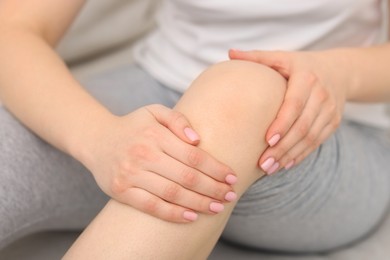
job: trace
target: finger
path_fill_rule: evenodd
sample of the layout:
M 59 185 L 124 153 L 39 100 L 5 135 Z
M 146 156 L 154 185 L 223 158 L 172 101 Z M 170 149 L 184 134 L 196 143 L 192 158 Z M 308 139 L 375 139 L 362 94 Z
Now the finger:
M 242 51 L 234 49 L 229 49 L 229 58 L 233 60 L 235 59 L 251 61 L 265 65 L 274 69 L 281 73 L 284 77 L 288 78 L 291 69 L 290 62 L 290 53 L 281 51 Z
M 287 133 L 291 128 L 292 126 L 302 114 L 307 102 L 308 102 L 311 92 L 312 82 L 308 81 L 300 74 L 296 74 L 290 78 L 284 100 L 278 112 L 275 120 L 271 124 L 267 131 L 266 135 L 266 139 L 269 145 L 272 146 L 276 145 Z
M 282 157 L 279 161 L 282 166 L 289 164 L 293 160 L 295 161 L 297 156 L 301 154 L 310 147 L 316 148 L 321 142 L 319 144 L 319 137 L 323 131 L 330 124 L 335 125 L 334 129 L 336 129 L 338 124 L 337 117 L 337 112 L 332 109 L 334 106 L 332 99 L 330 99 L 327 91 L 323 88 L 315 88 L 313 91 L 313 98 L 310 99 L 311 105 L 308 104 L 308 109 L 311 110 L 317 109 L 314 107 L 320 108 L 319 113 L 307 134 Z
M 321 135 L 323 131 L 329 123 L 331 119 L 332 115 L 328 113 L 321 113 L 315 120 L 309 132 L 295 145 L 286 153 L 281 158 L 279 161 L 281 169 L 287 165 L 291 167 L 292 166 L 288 165 L 291 161 L 297 162 L 297 158 L 301 156 L 305 151 L 309 150 L 313 150 L 317 148 L 321 143 Z
M 151 164 L 149 170 L 158 174 L 165 178 L 170 180 L 178 184 L 186 189 L 220 201 L 231 201 L 235 200 L 237 196 L 232 190 L 231 186 L 225 183 L 217 181 L 201 172 L 182 163 L 165 154 L 164 154 L 157 163 Z
M 187 223 L 192 222 L 197 220 L 198 214 L 193 211 L 177 205 L 169 203 L 158 197 L 142 189 L 138 188 L 131 188 L 125 191 L 118 199 L 118 201 L 131 206 L 136 209 L 147 214 L 158 218 L 166 221 L 178 223 Z
M 274 163 L 278 162 L 281 168 L 283 166 L 288 162 L 281 161 L 282 157 L 286 160 L 290 159 L 291 155 L 290 154 L 292 149 L 300 143 L 303 139 L 308 138 L 316 138 L 317 136 L 312 137 L 315 133 L 312 132 L 312 128 L 318 118 L 321 111 L 322 106 L 322 102 L 320 102 L 315 93 L 316 87 L 313 94 L 314 95 L 309 98 L 305 107 L 302 113 L 291 127 L 288 132 L 279 143 L 275 146 L 268 148 L 262 155 L 260 159 L 260 166 L 266 173 L 271 174 L 275 171 L 275 167 L 274 167 L 268 162 L 269 158 L 273 159 Z M 327 121 L 319 121 L 323 124 L 319 127 L 326 125 Z M 271 172 L 271 167 L 273 170 Z
M 150 193 L 155 195 L 170 203 L 172 203 L 195 211 L 209 214 L 213 214 L 222 212 L 225 206 L 219 201 L 214 200 L 206 196 L 203 196 L 195 192 L 190 191 L 184 188 L 180 185 L 154 173 L 145 171 L 135 180 L 134 185 L 139 188 L 144 189 Z
M 195 145 L 199 143 L 200 138 L 184 115 L 177 111 L 173 110 L 161 105 L 156 104 L 145 107 L 153 116 L 160 124 L 166 127 L 182 140 L 188 143 Z
M 174 158 L 188 166 L 197 170 L 220 182 L 225 182 L 229 184 L 234 184 L 237 182 L 237 178 L 234 173 L 232 169 L 226 165 L 220 162 L 206 152 L 195 146 L 192 146 L 180 141 L 172 135 L 171 136 L 168 132 L 161 144 L 161 147 L 164 152 L 173 158 Z

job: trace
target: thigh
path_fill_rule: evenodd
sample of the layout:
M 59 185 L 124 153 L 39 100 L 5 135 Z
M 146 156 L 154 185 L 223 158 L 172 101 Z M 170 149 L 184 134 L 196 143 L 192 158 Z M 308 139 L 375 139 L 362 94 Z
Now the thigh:
M 181 96 L 182 94 L 167 87 L 166 87 L 154 79 L 151 75 L 135 64 L 128 64 L 100 74 L 82 81 L 82 84 L 89 93 L 110 110 L 113 114 L 120 115 L 124 115 L 140 107 L 151 104 L 161 104 L 170 107 L 174 106 Z
M 29 131 L 4 108 L 0 106 L 0 198 L 0 247 L 1 247 L 23 235 L 43 229 L 58 228 L 79 228 L 85 225 L 98 211 L 106 199 L 96 186 L 89 172 L 75 160 L 54 148 Z
M 368 234 L 376 227 L 387 210 L 389 199 L 389 172 L 390 144 L 388 136 L 382 131 L 350 122 L 344 122 L 338 131 L 326 142 L 299 165 L 292 169 L 282 171 L 273 176 L 265 177 L 254 184 L 241 199 L 235 209 L 224 232 L 223 237 L 232 242 L 252 247 L 270 250 L 294 252 L 312 252 L 325 251 L 342 246 L 362 238 Z
M 0 200 L 0 248 L 12 241 L 24 235 L 41 230 L 54 229 L 69 229 L 82 228 L 96 215 L 106 202 L 108 198 L 97 186 L 90 172 L 77 161 L 45 142 L 27 129 L 4 108 L 0 106 Z M 90 78 L 82 83 L 92 95 L 114 113 L 119 114 L 125 114 L 141 106 L 152 103 L 161 103 L 171 107 L 181 94 L 169 90 L 162 86 L 151 77 L 136 66 L 129 65 Z

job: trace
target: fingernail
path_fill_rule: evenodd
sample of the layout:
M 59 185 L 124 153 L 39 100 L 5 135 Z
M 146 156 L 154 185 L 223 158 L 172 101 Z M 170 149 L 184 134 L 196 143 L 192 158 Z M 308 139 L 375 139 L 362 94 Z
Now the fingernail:
M 235 201 L 237 198 L 237 194 L 234 192 L 231 191 L 229 192 L 225 195 L 225 200 L 229 201 L 230 202 Z
M 183 214 L 183 218 L 190 221 L 193 221 L 197 220 L 198 216 L 199 215 L 195 213 L 190 211 L 185 211 Z
M 190 128 L 188 127 L 184 129 L 184 132 L 188 139 L 189 138 L 192 142 L 200 140 L 200 138 L 198 134 L 193 130 Z
M 230 48 L 231 51 L 242 52 L 242 50 L 235 48 Z
M 219 213 L 223 211 L 224 209 L 224 205 L 220 203 L 214 202 L 212 202 L 209 207 L 210 211 L 212 211 L 216 213 Z
M 237 177 L 234 175 L 230 174 L 226 176 L 225 181 L 229 184 L 233 185 L 233 184 L 237 183 Z
M 290 161 L 285 167 L 286 171 L 287 170 L 293 167 L 295 162 L 294 161 L 294 160 Z
M 267 172 L 268 175 L 271 175 L 275 173 L 279 168 L 280 165 L 277 161 Z
M 262 167 L 263 171 L 268 172 L 269 169 L 274 165 L 275 161 L 276 160 L 272 157 L 268 158 L 262 165 L 261 163 L 261 169 Z
M 277 134 L 273 136 L 268 140 L 268 143 L 271 147 L 277 144 L 281 137 L 280 134 Z

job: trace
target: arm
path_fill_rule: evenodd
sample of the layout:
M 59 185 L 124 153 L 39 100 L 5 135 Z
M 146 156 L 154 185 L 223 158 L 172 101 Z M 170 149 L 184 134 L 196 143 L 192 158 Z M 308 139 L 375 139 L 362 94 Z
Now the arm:
M 6 107 L 29 128 L 51 144 L 74 157 L 81 162 L 91 171 L 102 190 L 115 199 L 143 211 L 145 203 L 152 200 L 160 206 L 160 210 L 153 212 L 154 216 L 170 221 L 188 222 L 193 220 L 194 210 L 205 213 L 214 214 L 209 205 L 214 202 L 226 202 L 225 195 L 231 191 L 232 170 L 219 162 L 195 146 L 199 141 L 189 124 L 185 117 L 179 113 L 161 106 L 149 106 L 123 117 L 117 117 L 111 114 L 88 94 L 72 76 L 63 62 L 53 49 L 69 26 L 85 1 L 80 0 L 70 1 L 32 0 L 28 1 L 16 0 L 2 0 L 0 6 L 0 98 Z M 183 195 L 180 201 L 171 195 L 180 191 Z M 175 171 L 171 171 L 163 165 L 175 165 Z M 159 159 L 157 164 L 155 158 Z
M 62 61 L 53 50 L 53 46 L 58 42 L 85 1 L 55 1 L 45 0 L 43 1 L 1 1 L 0 6 L 0 54 L 2 58 L 0 62 L 0 98 L 7 108 L 32 130 L 60 149 L 69 153 L 73 153 L 80 133 L 82 133 L 83 123 L 89 117 L 94 119 L 98 116 L 108 117 L 108 113 L 90 97 L 83 90 L 73 78 Z M 44 11 L 50 9 L 50 14 Z M 99 122 L 95 119 L 90 121 Z
M 382 45 L 366 48 L 345 50 L 345 54 L 351 66 L 351 79 L 352 81 L 348 91 L 347 98 L 348 101 L 361 102 L 390 102 L 390 75 L 389 71 L 390 63 L 390 42 Z

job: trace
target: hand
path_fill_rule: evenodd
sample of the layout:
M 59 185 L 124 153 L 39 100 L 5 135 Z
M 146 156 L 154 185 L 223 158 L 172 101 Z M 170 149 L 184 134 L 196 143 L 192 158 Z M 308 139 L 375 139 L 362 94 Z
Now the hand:
M 196 212 L 214 214 L 223 210 L 223 202 L 235 200 L 235 194 L 229 184 L 234 184 L 236 178 L 231 169 L 218 161 L 196 146 L 199 141 L 199 137 L 191 128 L 186 118 L 180 113 L 159 105 L 151 105 L 139 109 L 127 116 L 116 118 L 111 122 L 107 122 L 105 129 L 100 129 L 93 139 L 89 144 L 89 155 L 84 158 L 83 163 L 89 168 L 102 190 L 117 201 L 127 204 L 143 212 L 167 221 L 182 223 L 193 221 L 197 218 Z
M 264 151 L 259 160 L 260 167 L 268 174 L 272 174 L 284 167 L 288 169 L 299 163 L 330 136 L 340 124 L 347 93 L 347 87 L 351 84 L 348 80 L 348 63 L 340 51 L 309 52 L 260 51 L 250 51 L 244 52 L 230 49 L 229 55 L 231 59 L 239 59 L 251 61 L 263 64 L 276 70 L 288 80 L 285 97 L 276 118 L 270 126 L 266 134 L 266 139 L 270 146 Z

